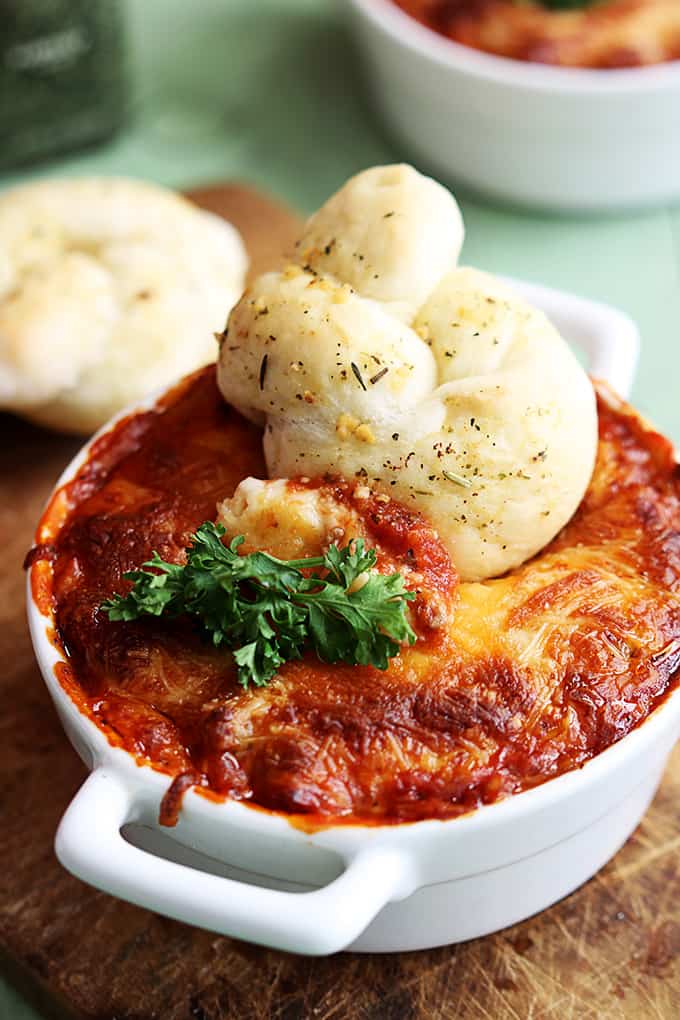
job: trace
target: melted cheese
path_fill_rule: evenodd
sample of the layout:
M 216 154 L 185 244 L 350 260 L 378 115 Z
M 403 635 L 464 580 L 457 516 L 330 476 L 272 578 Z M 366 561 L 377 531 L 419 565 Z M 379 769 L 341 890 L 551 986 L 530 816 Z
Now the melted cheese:
M 360 523 L 350 509 L 336 501 L 323 489 L 290 482 L 285 479 L 265 481 L 249 477 L 241 482 L 233 496 L 218 504 L 218 522 L 224 525 L 229 539 L 241 534 L 246 539 L 240 551 L 247 553 L 264 549 L 282 559 L 297 559 L 317 555 L 332 542 L 343 545 L 350 539 L 362 533 Z

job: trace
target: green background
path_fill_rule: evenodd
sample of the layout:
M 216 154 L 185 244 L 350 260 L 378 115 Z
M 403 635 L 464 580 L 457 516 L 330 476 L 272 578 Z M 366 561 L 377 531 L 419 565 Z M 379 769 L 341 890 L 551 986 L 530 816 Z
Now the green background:
M 311 211 L 352 173 L 374 163 L 408 160 L 410 154 L 388 137 L 370 109 L 353 46 L 343 26 L 342 0 L 127 0 L 132 108 L 127 129 L 107 146 L 0 177 L 2 187 L 40 175 L 109 173 L 145 177 L 179 187 L 228 179 L 247 180 L 275 193 L 303 211 Z M 667 208 L 621 216 L 568 218 L 502 209 L 458 192 L 468 231 L 463 260 L 491 270 L 561 288 L 616 305 L 630 314 L 640 326 L 643 350 L 633 399 L 661 428 L 680 440 L 680 414 L 675 377 L 680 313 L 680 210 Z M 0 1020 L 34 1020 L 37 1015 L 0 981 Z

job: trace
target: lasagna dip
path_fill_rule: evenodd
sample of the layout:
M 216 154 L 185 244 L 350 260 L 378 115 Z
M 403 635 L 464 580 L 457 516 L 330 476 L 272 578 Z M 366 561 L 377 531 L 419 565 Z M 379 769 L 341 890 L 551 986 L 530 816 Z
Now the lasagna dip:
M 312 653 L 284 665 L 269 686 L 241 688 L 231 654 L 206 642 L 187 618 L 110 622 L 100 605 L 112 591 L 130 588 L 122 576 L 158 551 L 167 561 L 182 562 L 191 533 L 221 506 L 248 473 L 263 473 L 260 431 L 222 402 L 211 367 L 185 383 L 154 411 L 125 420 L 96 443 L 76 479 L 56 496 L 42 523 L 32 555 L 34 592 L 45 610 L 54 612 L 58 640 L 69 653 L 59 677 L 73 699 L 116 743 L 175 779 L 161 817 L 172 824 L 179 791 L 193 783 L 210 793 L 305 817 L 308 825 L 340 820 L 390 822 L 453 817 L 579 767 L 640 724 L 674 687 L 680 662 L 680 482 L 671 444 L 645 426 L 629 408 L 600 395 L 598 457 L 592 481 L 576 515 L 541 554 L 504 576 L 479 582 L 461 582 L 435 533 L 419 514 L 370 490 L 363 480 L 291 480 L 285 503 L 308 521 L 292 547 L 267 514 L 257 522 L 257 540 L 286 555 L 312 554 L 349 527 L 377 550 L 379 571 L 399 571 L 417 596 L 409 611 L 417 640 L 392 660 L 388 669 L 323 663 Z M 242 499 L 230 501 L 234 529 L 252 530 Z
M 607 69 L 647 65 L 680 59 L 680 4 L 675 0 L 582 0 L 578 2 L 538 2 L 534 0 L 393 0 L 405 11 L 428 27 L 457 42 L 484 51 L 513 59 L 556 65 Z

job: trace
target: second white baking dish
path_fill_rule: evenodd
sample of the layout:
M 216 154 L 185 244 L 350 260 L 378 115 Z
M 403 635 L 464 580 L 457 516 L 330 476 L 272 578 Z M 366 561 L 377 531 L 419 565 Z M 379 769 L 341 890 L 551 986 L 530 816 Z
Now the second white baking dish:
M 391 130 L 425 165 L 442 177 L 503 200 L 564 211 L 610 209 L 659 203 L 680 197 L 680 61 L 640 68 L 603 70 L 555 67 L 506 59 L 455 43 L 421 25 L 388 0 L 345 0 L 365 63 L 366 75 L 376 106 Z

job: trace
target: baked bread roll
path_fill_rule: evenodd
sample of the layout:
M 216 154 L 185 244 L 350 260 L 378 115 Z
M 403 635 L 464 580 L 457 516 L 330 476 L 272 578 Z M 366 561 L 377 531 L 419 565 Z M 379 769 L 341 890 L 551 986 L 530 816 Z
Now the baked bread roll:
M 224 398 L 264 428 L 264 449 L 270 477 L 337 475 L 358 479 L 421 512 L 434 524 L 463 580 L 476 580 L 498 575 L 523 562 L 549 542 L 572 515 L 585 493 L 594 465 L 597 442 L 597 418 L 593 387 L 570 349 L 546 317 L 489 274 L 455 266 L 463 235 L 458 205 L 449 193 L 408 166 L 369 169 L 348 182 L 309 222 L 298 247 L 297 262 L 280 272 L 261 275 L 233 310 L 221 342 L 218 379 Z
M 89 433 L 126 405 L 216 358 L 214 334 L 243 289 L 247 260 L 241 238 L 231 225 L 158 185 L 123 179 L 43 180 L 0 193 L 0 406 L 59 430 Z

